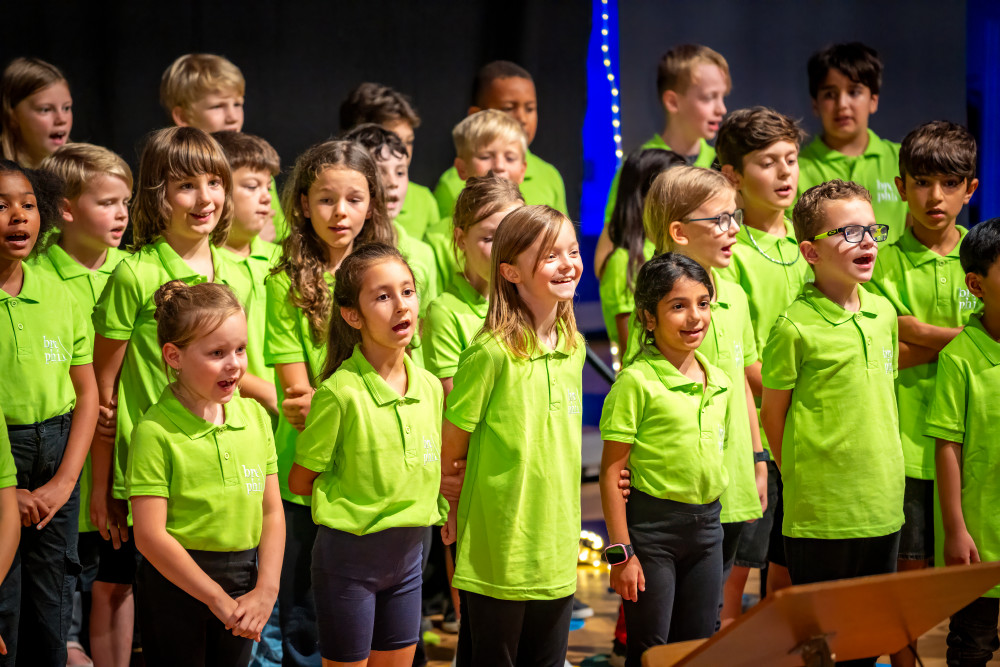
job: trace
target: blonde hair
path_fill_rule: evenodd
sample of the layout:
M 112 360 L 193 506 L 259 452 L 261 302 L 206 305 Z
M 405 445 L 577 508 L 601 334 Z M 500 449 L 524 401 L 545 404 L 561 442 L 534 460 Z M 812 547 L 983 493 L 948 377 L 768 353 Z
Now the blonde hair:
M 554 246 L 563 224 L 573 225 L 564 214 L 546 205 L 534 205 L 519 207 L 506 215 L 498 227 L 494 239 L 491 256 L 491 275 L 488 312 L 481 335 L 490 332 L 518 358 L 528 358 L 539 347 L 532 314 L 518 292 L 516 285 L 505 279 L 500 272 L 501 264 L 513 264 L 539 237 L 543 239 L 539 253 L 534 258 L 534 273 L 543 258 Z M 574 350 L 577 344 L 577 327 L 572 301 L 558 303 L 556 325 L 559 335 L 565 337 L 569 349 Z
M 525 205 L 524 198 L 517 183 L 496 175 L 491 171 L 485 176 L 468 178 L 457 198 L 452 220 L 454 229 L 466 232 L 472 227 L 507 207 L 513 204 Z M 452 244 L 457 259 L 458 251 L 455 245 L 455 235 L 452 234 Z
M 0 156 L 28 166 L 30 158 L 25 154 L 21 145 L 21 137 L 14 119 L 14 110 L 21 101 L 47 87 L 59 82 L 69 84 L 62 72 L 55 66 L 37 58 L 19 57 L 9 63 L 0 77 Z
M 526 158 L 527 146 L 527 139 L 519 123 L 510 116 L 502 111 L 491 109 L 486 109 L 467 116 L 453 128 L 452 135 L 457 157 L 467 161 L 479 150 L 498 140 L 503 140 L 509 143 L 516 143 L 520 147 L 522 160 Z
M 672 250 L 673 242 L 669 232 L 670 222 L 684 220 L 703 204 L 713 198 L 722 194 L 735 194 L 734 186 L 720 173 L 706 168 L 687 166 L 678 166 L 661 173 L 654 181 L 646 198 L 643 214 L 643 223 L 646 235 L 655 245 L 657 254 Z
M 671 49 L 662 56 L 658 66 L 657 75 L 657 86 L 658 96 L 662 99 L 664 93 L 669 90 L 681 94 L 685 93 L 694 80 L 694 71 L 698 65 L 704 64 L 713 65 L 719 68 L 722 72 L 726 81 L 726 94 L 731 91 L 731 81 L 728 63 L 723 56 L 711 48 L 702 45 L 682 44 Z
M 101 176 L 116 177 L 126 184 L 131 192 L 133 185 L 133 175 L 127 163 L 117 154 L 103 147 L 82 142 L 68 144 L 60 147 L 43 160 L 39 168 L 53 173 L 60 177 L 64 184 L 63 196 L 68 199 L 74 199 L 79 196 L 88 183 Z
M 201 54 L 196 53 L 179 56 L 162 74 L 160 89 L 160 101 L 168 116 L 172 119 L 172 111 L 176 106 L 188 110 L 193 104 L 207 95 L 219 92 L 232 92 L 240 96 L 245 95 L 245 80 L 239 68 L 226 58 L 212 54 Z
M 299 156 L 282 193 L 282 209 L 291 232 L 282 243 L 282 257 L 272 270 L 272 274 L 286 273 L 291 281 L 289 297 L 291 303 L 306 313 L 314 343 L 319 344 L 326 340 L 331 310 L 332 300 L 324 275 L 327 269 L 328 255 L 326 245 L 317 235 L 302 208 L 301 201 L 324 170 L 334 168 L 356 171 L 364 176 L 367 182 L 370 196 L 369 215 L 354 242 L 354 250 L 369 243 L 383 243 L 396 246 L 396 235 L 386 208 L 384 189 L 374 160 L 364 148 L 354 142 L 335 140 L 314 145 Z
M 141 154 L 136 192 L 130 212 L 133 228 L 132 250 L 136 251 L 160 237 L 167 228 L 171 213 L 166 197 L 168 181 L 194 177 L 203 174 L 212 174 L 222 179 L 226 195 L 218 223 L 211 233 L 210 238 L 213 245 L 220 246 L 225 242 L 233 218 L 232 179 L 229 164 L 220 146 L 210 135 L 199 129 L 191 127 L 168 127 L 155 132 L 150 136 Z

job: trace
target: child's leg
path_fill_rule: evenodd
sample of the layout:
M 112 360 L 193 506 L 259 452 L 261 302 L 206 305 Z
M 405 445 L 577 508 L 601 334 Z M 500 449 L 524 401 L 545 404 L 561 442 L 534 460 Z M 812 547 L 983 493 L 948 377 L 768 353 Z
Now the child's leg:
M 981 597 L 957 612 L 951 618 L 947 640 L 946 660 L 949 666 L 969 667 L 985 665 L 1000 647 L 998 636 L 998 610 L 1000 599 Z
M 205 667 L 206 643 L 205 627 L 209 620 L 216 620 L 207 606 L 191 596 L 162 576 L 149 562 L 144 560 L 139 565 L 136 576 L 135 602 L 143 646 L 143 658 L 147 667 L 169 667 L 179 665 L 194 667 Z
M 257 583 L 257 549 L 251 549 L 238 552 L 190 552 L 198 565 L 234 599 L 252 591 Z M 243 637 L 234 636 L 231 630 L 227 630 L 222 622 L 213 616 L 206 622 L 206 654 L 205 661 L 207 666 L 218 665 L 237 667 L 247 667 L 250 662 L 253 640 Z
M 387 545 L 381 550 L 395 564 L 396 581 L 376 594 L 375 616 L 371 642 L 372 656 L 371 665 L 385 662 L 374 653 L 402 651 L 407 648 L 412 662 L 413 649 L 419 639 L 422 605 L 423 537 L 425 530 L 421 528 L 398 528 L 386 530 L 378 536 Z
M 282 667 L 315 667 L 319 662 L 319 650 L 315 604 L 310 576 L 313 548 L 318 528 L 312 519 L 310 507 L 283 500 L 286 528 L 286 537 L 278 598 L 279 613 L 282 641 Z
M 751 569 L 763 569 L 767 564 L 770 538 L 775 518 L 775 508 L 778 503 L 779 496 L 777 468 L 772 461 L 768 461 L 768 491 L 767 508 L 761 518 L 744 524 L 737 549 L 734 565 L 728 577 L 724 580 L 723 605 L 720 621 L 724 624 L 739 617 L 742 613 L 742 603 L 744 590 Z
M 574 596 L 570 596 L 553 600 L 533 600 L 527 602 L 518 649 L 517 662 L 518 667 L 560 667 L 565 664 Z
M 676 572 L 675 593 L 668 642 L 676 642 L 710 637 L 717 630 L 718 604 L 722 594 L 723 548 L 723 529 L 719 521 L 720 505 L 717 501 L 704 505 L 690 505 L 687 530 L 681 533 L 683 550 L 677 553 L 675 566 Z
M 119 549 L 115 549 L 112 542 L 101 540 L 98 570 L 93 588 L 90 633 L 93 659 L 98 666 L 128 667 L 132 654 L 135 618 L 135 603 L 132 586 L 136 578 L 136 569 L 140 557 L 135 547 L 133 532 L 130 527 L 128 540 L 122 542 Z
M 0 655 L 0 667 L 14 667 L 17 655 L 19 627 L 21 590 L 20 561 L 20 553 L 18 550 L 7 574 L 0 585 L 0 636 L 6 645 L 7 655 Z
M 503 600 L 475 593 L 466 592 L 467 609 L 462 622 L 468 622 L 472 640 L 470 655 L 471 665 L 489 667 L 514 667 L 517 658 L 518 648 L 526 610 L 527 602 Z

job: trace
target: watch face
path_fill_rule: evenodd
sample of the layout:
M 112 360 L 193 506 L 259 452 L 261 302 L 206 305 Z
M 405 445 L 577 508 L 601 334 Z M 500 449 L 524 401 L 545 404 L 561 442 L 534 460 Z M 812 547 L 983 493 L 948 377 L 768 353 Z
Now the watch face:
M 606 558 L 609 564 L 614 565 L 620 564 L 624 562 L 628 559 L 625 549 L 623 545 L 614 545 L 608 547 L 605 551 Z

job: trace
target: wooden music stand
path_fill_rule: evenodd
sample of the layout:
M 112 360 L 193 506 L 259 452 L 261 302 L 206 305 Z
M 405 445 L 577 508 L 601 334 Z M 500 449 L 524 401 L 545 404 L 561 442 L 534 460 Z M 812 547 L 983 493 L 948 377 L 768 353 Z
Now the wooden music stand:
M 1000 582 L 1000 562 L 958 567 L 938 568 L 796 586 L 768 595 L 762 602 L 711 638 L 654 647 L 643 653 L 642 667 L 730 667 L 767 665 L 777 667 L 831 667 L 835 660 L 848 660 L 895 653 Z

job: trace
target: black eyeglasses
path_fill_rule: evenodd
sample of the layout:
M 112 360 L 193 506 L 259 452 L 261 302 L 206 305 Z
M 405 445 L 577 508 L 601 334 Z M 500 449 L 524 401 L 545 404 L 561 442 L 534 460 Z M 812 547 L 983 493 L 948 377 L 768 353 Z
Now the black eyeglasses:
M 866 231 L 875 242 L 884 242 L 887 238 L 889 226 L 881 223 L 868 226 L 858 225 L 849 225 L 824 232 L 808 239 L 810 241 L 816 241 L 817 239 L 831 237 L 841 233 L 848 243 L 860 243 L 863 239 Z
M 717 216 L 711 217 L 683 220 L 683 222 L 706 221 L 714 221 L 718 227 L 723 232 L 727 232 L 734 221 L 737 227 L 742 226 L 743 222 L 743 209 L 738 209 L 733 213 L 726 212 L 722 213 Z

